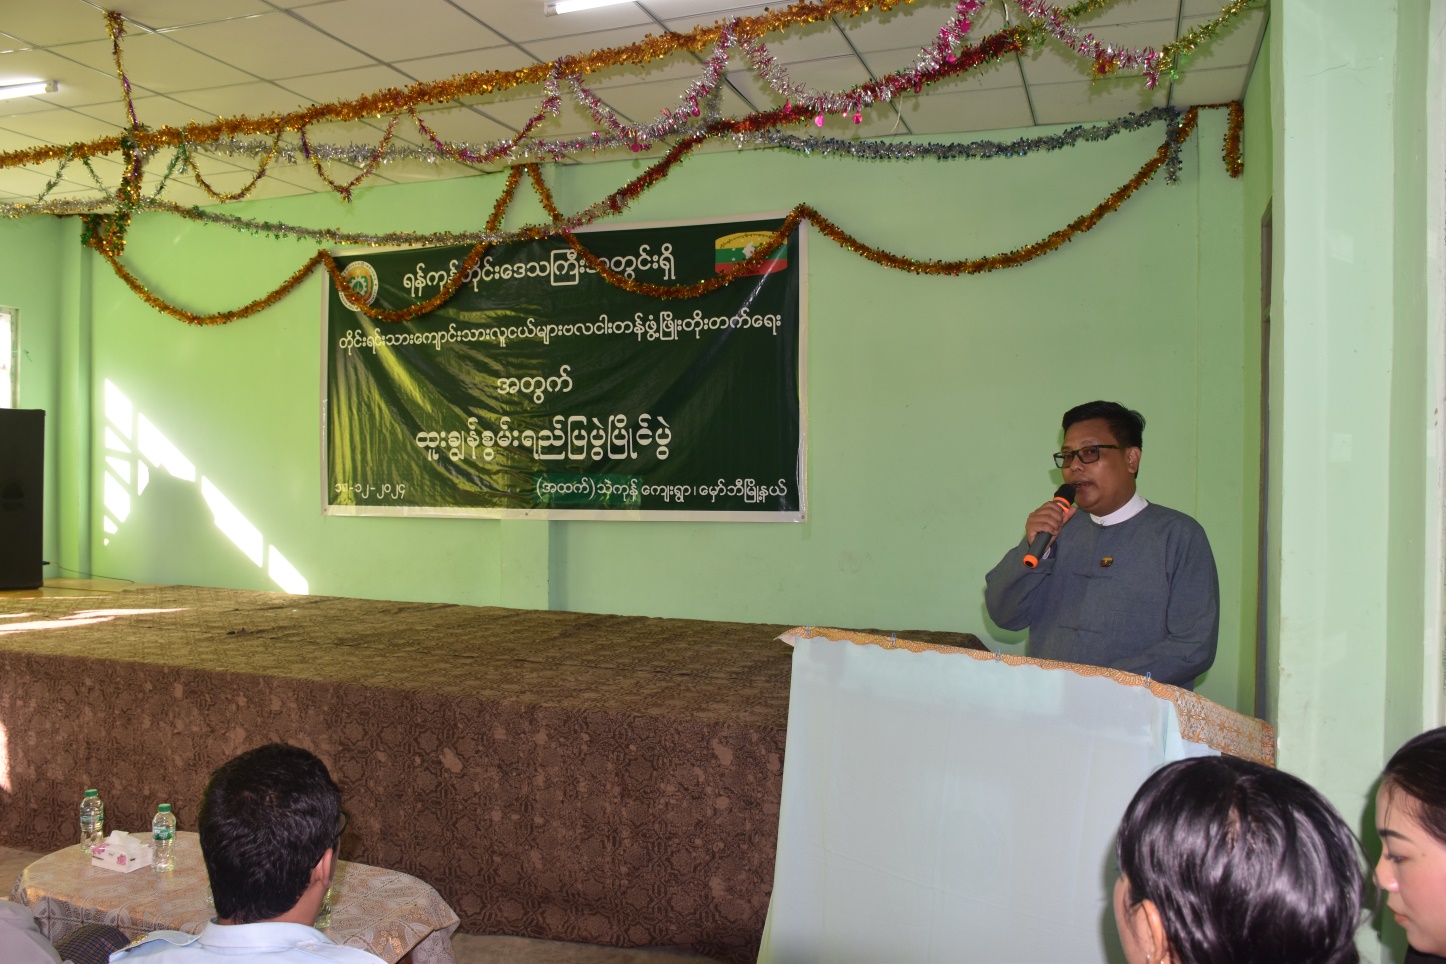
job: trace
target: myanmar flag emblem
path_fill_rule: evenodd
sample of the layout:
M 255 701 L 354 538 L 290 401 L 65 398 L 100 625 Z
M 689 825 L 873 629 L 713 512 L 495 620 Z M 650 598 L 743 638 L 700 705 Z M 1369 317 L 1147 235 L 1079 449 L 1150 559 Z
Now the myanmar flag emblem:
M 773 238 L 773 233 L 766 231 L 739 232 L 717 239 L 715 243 L 715 273 L 726 270 L 730 266 L 746 260 Z M 786 239 L 769 257 L 738 273 L 744 275 L 761 275 L 785 270 L 788 265 L 788 243 Z

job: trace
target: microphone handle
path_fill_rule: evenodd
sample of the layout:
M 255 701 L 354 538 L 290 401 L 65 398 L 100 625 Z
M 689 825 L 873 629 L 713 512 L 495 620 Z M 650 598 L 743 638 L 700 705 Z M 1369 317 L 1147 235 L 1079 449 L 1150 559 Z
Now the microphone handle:
M 1026 567 L 1032 569 L 1037 567 L 1054 536 L 1046 530 L 1041 530 L 1036 535 L 1022 561 Z M 1059 502 L 1066 512 L 1066 522 L 1073 515 L 1073 505 L 1061 497 L 1057 496 L 1051 501 Z

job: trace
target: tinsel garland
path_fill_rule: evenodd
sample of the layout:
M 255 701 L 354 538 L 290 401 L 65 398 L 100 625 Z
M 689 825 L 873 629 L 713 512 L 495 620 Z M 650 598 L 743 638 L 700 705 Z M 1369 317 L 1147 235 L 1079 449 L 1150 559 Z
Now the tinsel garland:
M 221 202 L 233 202 L 247 198 L 265 176 L 269 166 L 276 156 L 279 149 L 281 134 L 278 132 L 273 139 L 268 152 L 261 160 L 254 176 L 245 186 L 236 192 L 228 194 L 217 192 L 203 177 L 198 166 L 192 160 L 184 142 L 177 150 L 178 157 L 184 157 L 187 165 L 191 168 L 195 182 L 210 197 Z
M 561 70 L 574 80 L 593 70 L 625 63 L 644 63 L 679 50 L 695 50 L 726 37 L 736 37 L 768 67 L 772 57 L 756 46 L 756 38 L 769 32 L 838 15 L 855 16 L 875 6 L 886 12 L 901 0 L 805 0 L 785 10 L 661 38 L 650 37 L 637 44 L 575 56 L 517 71 L 460 75 L 447 81 L 416 84 L 404 90 L 388 89 L 355 100 L 310 108 L 285 115 L 257 118 L 238 117 L 208 125 L 191 124 L 184 128 L 134 129 L 134 145 L 146 151 L 187 142 L 194 145 L 235 138 L 243 133 L 278 134 L 289 130 L 300 131 L 322 120 L 350 120 L 414 110 L 417 105 L 508 89 L 523 83 L 544 82 L 554 96 Z M 956 60 L 947 50 L 971 27 L 967 18 L 979 7 L 979 0 L 959 0 L 955 14 L 940 30 L 934 46 L 924 49 L 917 65 L 846 92 L 824 94 L 804 93 L 801 108 L 818 111 L 816 122 L 821 123 L 823 113 L 852 113 L 857 122 L 859 108 L 959 72 L 938 69 Z M 53 160 L 67 151 L 78 157 L 112 152 L 122 145 L 116 137 L 93 142 L 0 154 L 0 168 Z M 648 141 L 676 129 L 677 115 L 690 112 L 663 110 L 664 119 L 645 129 L 632 129 L 632 148 L 641 149 Z M 1082 0 L 1063 12 L 1067 17 L 1080 16 L 1113 0 Z M 542 114 L 556 111 L 556 102 L 550 99 L 507 149 L 512 156 L 530 128 Z M 784 74 L 768 75 L 764 78 L 777 88 L 793 90 Z M 593 139 L 574 142 L 576 147 L 596 150 L 605 135 L 596 134 Z M 548 145 L 530 156 L 559 157 L 556 145 Z M 116 47 L 117 69 L 128 89 Z M 1019 28 L 1008 28 L 1003 33 L 1027 34 Z M 442 140 L 432 134 L 431 138 L 439 148 Z
M 1024 137 L 1008 142 L 985 140 L 961 143 L 931 142 L 913 143 L 887 139 L 847 139 L 821 136 L 805 137 L 771 129 L 746 133 L 725 133 L 741 146 L 776 148 L 806 155 L 839 156 L 882 161 L 932 159 L 942 161 L 1024 156 L 1037 152 L 1058 150 L 1084 142 L 1102 142 L 1118 134 L 1137 130 L 1180 113 L 1180 108 L 1162 106 L 1094 126 L 1076 126 L 1054 135 Z M 457 154 L 411 145 L 391 145 L 387 150 L 382 163 L 409 161 L 437 162 L 439 153 L 459 160 L 486 155 L 495 148 L 495 141 L 484 144 L 457 144 Z M 359 145 L 329 145 L 311 143 L 312 155 L 361 167 L 374 149 Z M 208 146 L 208 154 L 254 158 L 270 151 L 271 142 L 258 140 L 231 140 Z M 277 156 L 278 163 L 295 164 L 303 160 L 298 150 L 283 145 Z M 687 136 L 708 133 L 707 125 L 695 124 L 680 129 Z M 554 160 L 557 155 L 546 153 L 541 158 Z
M 404 88 L 387 88 L 352 99 L 316 105 L 284 114 L 227 118 L 207 124 L 192 123 L 179 128 L 169 126 L 138 132 L 137 144 L 144 148 L 173 147 L 186 140 L 195 145 L 239 136 L 294 131 L 328 121 L 346 122 L 395 114 L 416 106 L 445 103 L 473 96 L 499 93 L 519 86 L 545 83 L 555 64 L 550 62 L 517 69 L 466 73 L 438 81 L 417 82 Z M 715 44 L 723 28 L 716 24 L 681 33 L 666 33 L 631 44 L 565 57 L 569 70 L 583 74 L 618 66 L 641 66 L 678 52 L 699 52 Z M 886 12 L 911 0 L 799 0 L 786 8 L 735 21 L 738 31 L 746 36 L 759 36 L 836 17 L 857 17 L 868 11 Z M 123 148 L 120 135 L 69 145 L 46 145 L 0 153 L 0 169 L 38 164 L 62 158 L 68 151 L 77 157 L 113 153 Z
M 1238 178 L 1242 176 L 1244 169 L 1242 150 L 1242 140 L 1244 119 L 1242 101 L 1233 101 L 1223 106 L 1228 110 L 1229 121 L 1222 151 L 1222 156 L 1227 170 L 1232 178 Z M 1220 105 L 1209 105 L 1217 109 Z
M 342 196 L 345 201 L 351 201 L 353 189 L 374 171 L 393 136 L 400 114 L 393 116 L 377 149 L 359 173 L 349 182 L 343 185 L 333 180 L 326 172 L 319 159 L 312 155 L 305 129 L 299 131 L 303 154 L 312 164 L 319 177 L 333 190 Z
M 1147 88 L 1154 89 L 1162 72 L 1172 74 L 1179 61 L 1259 0 L 1231 0 L 1214 19 L 1189 30 L 1186 35 L 1164 46 L 1158 52 L 1150 47 L 1139 49 L 1113 45 L 1099 40 L 1091 33 L 1083 33 L 1071 23 L 1078 16 L 1074 8 L 1062 9 L 1044 0 L 1011 0 L 1025 16 L 1037 23 L 1072 51 L 1092 61 L 1095 76 L 1104 76 L 1122 70 L 1137 70 L 1145 76 Z
M 134 208 L 141 199 L 141 188 L 146 151 L 135 138 L 142 129 L 134 109 L 130 83 L 123 66 L 121 44 L 125 30 L 123 17 L 114 11 L 106 12 L 107 31 L 112 42 L 113 57 L 130 123 L 130 128 L 119 137 L 120 146 L 125 158 L 120 184 L 116 192 L 118 203 L 113 212 L 85 217 L 84 242 L 109 256 L 119 256 L 124 249 L 126 236 Z M 94 169 L 87 163 L 87 168 L 95 178 Z
M 576 98 L 610 134 L 594 133 L 591 139 L 575 139 L 572 145 L 561 149 L 556 142 L 544 142 L 539 148 L 546 157 L 556 159 L 585 146 L 595 152 L 605 146 L 624 145 L 635 152 L 651 147 L 660 137 L 680 131 L 701 113 L 701 105 L 716 98 L 729 53 L 737 40 L 736 30 L 743 21 L 732 21 L 723 25 L 717 47 L 705 66 L 704 78 L 692 84 L 683 96 L 688 106 L 673 113 L 663 108 L 661 120 L 646 126 L 627 126 L 567 68 L 568 60 L 557 61 L 544 86 L 543 104 L 518 133 L 480 152 L 445 143 L 423 120 L 413 106 L 407 109 L 421 133 L 429 139 L 440 156 L 467 163 L 487 163 L 502 159 L 511 160 L 537 123 L 560 110 L 559 84 L 566 79 Z M 861 118 L 856 109 L 877 99 L 889 100 L 897 90 L 909 85 L 915 90 L 949 76 L 977 68 L 1021 49 L 1026 34 L 1016 28 L 1005 28 L 973 47 L 945 54 L 939 51 L 962 35 L 969 22 L 960 18 L 978 8 L 977 0 L 960 0 L 955 17 L 941 29 L 935 50 L 925 49 L 921 63 L 840 95 L 820 95 L 799 87 L 789 91 L 801 94 L 808 109 L 800 115 L 791 101 L 779 111 L 765 112 L 778 124 L 801 121 L 811 111 L 853 110 L 856 122 Z M 303 127 L 300 132 L 302 153 L 325 183 L 349 201 L 352 191 L 385 156 L 399 114 L 392 117 L 381 146 L 369 152 L 360 175 L 344 187 L 327 177 Z M 819 112 L 814 123 L 823 123 Z
M 436 233 L 394 232 L 375 234 L 256 221 L 151 198 L 142 200 L 140 209 L 245 231 L 255 236 L 303 238 L 333 244 L 380 246 L 431 246 L 481 242 L 502 243 L 551 235 L 574 229 L 621 210 L 651 184 L 656 183 L 699 142 L 697 138 L 682 143 L 620 190 L 565 220 L 503 233 L 491 226 L 484 232 L 440 232 Z M 1074 128 L 1054 136 L 1022 139 L 1004 144 L 988 141 L 962 145 L 900 145 L 908 149 L 933 146 L 943 151 L 963 148 L 962 156 L 1007 156 L 1039 150 L 1053 150 L 1084 140 L 1102 140 L 1121 131 L 1139 129 L 1147 119 L 1179 117 L 1174 108 L 1158 108 L 1153 111 L 1127 117 L 1093 128 Z M 38 214 L 66 216 L 106 210 L 116 202 L 113 196 L 106 198 L 9 205 L 0 205 L 0 216 L 15 218 Z M 1243 109 L 1239 102 L 1195 108 L 1229 110 L 1229 121 L 1221 152 L 1228 173 L 1237 179 L 1244 171 L 1240 152 Z M 1180 139 L 1177 131 L 1166 134 L 1167 172 L 1178 159 Z M 169 178 L 182 154 L 178 149 L 165 176 Z M 509 174 L 508 198 L 520 173 Z M 862 146 L 854 142 L 839 142 L 846 146 Z M 873 157 L 866 153 L 856 153 L 860 157 Z M 89 168 L 88 158 L 81 161 Z
M 267 294 L 239 308 L 208 314 L 193 313 L 180 308 L 155 295 L 137 278 L 120 263 L 118 254 L 98 246 L 97 251 L 105 258 L 119 278 L 150 307 L 192 325 L 209 326 L 224 324 L 254 315 L 274 305 L 300 285 L 318 265 L 323 265 L 339 292 L 349 290 L 332 254 L 320 249 L 280 285 Z M 363 306 L 361 310 L 382 321 L 404 321 L 439 307 L 452 297 L 465 281 L 466 276 L 492 245 L 482 243 L 475 246 L 464 261 L 463 266 L 435 297 L 406 309 L 394 312 Z M 521 168 L 510 169 L 503 191 L 497 200 L 487 222 L 490 231 L 499 227 L 523 173 Z
M 987 272 L 1022 265 L 1055 250 L 1078 235 L 1092 229 L 1154 176 L 1170 157 L 1171 146 L 1169 136 L 1148 162 L 1129 180 L 1090 211 L 1039 241 L 1005 253 L 978 258 L 949 261 L 910 258 L 865 244 L 805 203 L 793 207 L 776 233 L 749 257 L 711 278 L 696 283 L 671 286 L 640 282 L 612 270 L 605 260 L 594 255 L 571 231 L 560 232 L 570 247 L 607 282 L 633 293 L 669 300 L 697 297 L 727 284 L 750 271 L 774 252 L 804 219 L 810 222 L 827 238 L 858 255 L 882 266 L 919 274 L 952 276 Z M 211 314 L 193 313 L 172 305 L 152 293 L 120 263 L 118 252 L 96 245 L 118 276 L 151 307 L 193 325 L 223 324 L 265 310 L 293 290 L 319 263 L 326 269 L 339 293 L 347 288 L 331 253 L 320 249 L 276 290 L 240 308 Z M 469 272 L 496 242 L 486 241 L 475 244 L 458 270 L 435 296 L 403 309 L 361 308 L 370 317 L 383 322 L 407 321 L 439 308 L 458 290 Z M 514 167 L 486 225 L 495 231 L 513 197 L 523 169 Z M 556 221 L 563 218 L 536 165 L 524 166 L 548 214 Z M 1173 138 L 1181 144 L 1191 136 L 1198 122 L 1199 107 L 1183 113 Z M 541 237 L 549 233 L 538 229 L 523 229 L 524 236 Z M 1236 129 L 1236 111 L 1231 110 L 1231 128 Z

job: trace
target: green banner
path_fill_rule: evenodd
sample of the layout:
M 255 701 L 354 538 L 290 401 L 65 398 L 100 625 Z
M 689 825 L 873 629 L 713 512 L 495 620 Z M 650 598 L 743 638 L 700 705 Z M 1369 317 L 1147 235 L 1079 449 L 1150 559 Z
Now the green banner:
M 351 291 L 346 302 L 328 285 L 325 340 L 325 512 L 348 515 L 445 515 L 489 517 L 799 521 L 804 517 L 802 233 L 796 229 L 784 245 L 742 278 L 698 298 L 665 300 L 634 294 L 607 282 L 561 238 L 495 246 L 445 305 L 408 323 L 373 322 L 355 304 L 399 310 L 433 297 L 461 270 L 467 246 L 365 252 L 336 258 Z M 671 286 L 698 282 L 747 257 L 780 227 L 781 218 L 577 232 L 581 244 L 626 278 Z

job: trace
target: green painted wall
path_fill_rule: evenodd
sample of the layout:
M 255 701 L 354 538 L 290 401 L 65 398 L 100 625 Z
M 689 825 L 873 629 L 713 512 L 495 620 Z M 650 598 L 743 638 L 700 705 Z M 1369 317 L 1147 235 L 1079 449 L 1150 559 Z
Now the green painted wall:
M 1019 536 L 1024 516 L 1059 483 L 1050 461 L 1061 411 L 1091 397 L 1119 398 L 1148 416 L 1142 490 L 1150 498 L 1198 516 L 1214 542 L 1222 580 L 1222 653 L 1201 690 L 1223 703 L 1248 707 L 1251 685 L 1239 646 L 1242 625 L 1252 629 L 1254 572 L 1245 564 L 1253 451 L 1245 442 L 1255 364 L 1240 321 L 1242 184 L 1225 176 L 1219 157 L 1226 116 L 1210 111 L 1188 146 L 1180 184 L 1151 183 L 1090 235 L 1025 268 L 960 279 L 917 277 L 880 268 L 813 234 L 808 238 L 808 521 L 795 525 L 326 518 L 319 513 L 320 278 L 256 318 L 217 328 L 194 329 L 152 311 L 90 255 L 94 417 L 92 546 L 96 571 L 143 580 L 266 589 L 300 578 L 315 593 L 805 624 L 967 630 L 1012 646 L 1019 638 L 987 625 L 982 603 L 982 575 Z M 1117 189 L 1152 155 L 1163 134 L 1157 129 L 1053 154 L 1004 161 L 900 166 L 776 153 L 719 151 L 690 159 L 628 211 L 627 221 L 744 215 L 809 202 L 862 239 L 922 258 L 974 256 L 1013 248 L 1049 234 Z M 125 260 L 151 289 L 191 309 L 219 310 L 258 296 L 291 272 L 311 247 L 144 216 L 133 227 Z M 247 204 L 245 214 L 362 229 L 476 227 L 484 221 L 503 179 L 489 176 L 364 190 L 350 208 L 331 195 Z M 562 209 L 581 208 L 642 169 L 630 160 L 548 171 Z M 195 469 L 188 480 L 151 467 L 142 492 L 136 449 L 141 416 Z M 538 219 L 538 205 L 524 194 L 508 225 Z M 24 226 L 0 226 L 0 251 L 23 240 Z M 222 496 L 234 542 L 213 520 Z
M 1271 417 L 1278 460 L 1272 463 L 1271 504 L 1280 563 L 1271 573 L 1267 603 L 1275 613 L 1272 679 L 1280 738 L 1280 764 L 1319 787 L 1374 847 L 1371 807 L 1375 776 L 1394 747 L 1428 725 L 1424 692 L 1440 669 L 1427 666 L 1426 653 L 1440 650 L 1428 635 L 1439 631 L 1439 428 L 1431 410 L 1439 393 L 1439 346 L 1426 313 L 1427 169 L 1424 162 L 1429 4 L 1383 4 L 1366 19 L 1350 0 L 1296 0 L 1271 5 L 1271 91 L 1275 133 L 1273 174 L 1277 316 L 1271 351 L 1279 360 Z M 1387 943 L 1399 942 L 1399 930 L 1388 924 Z

